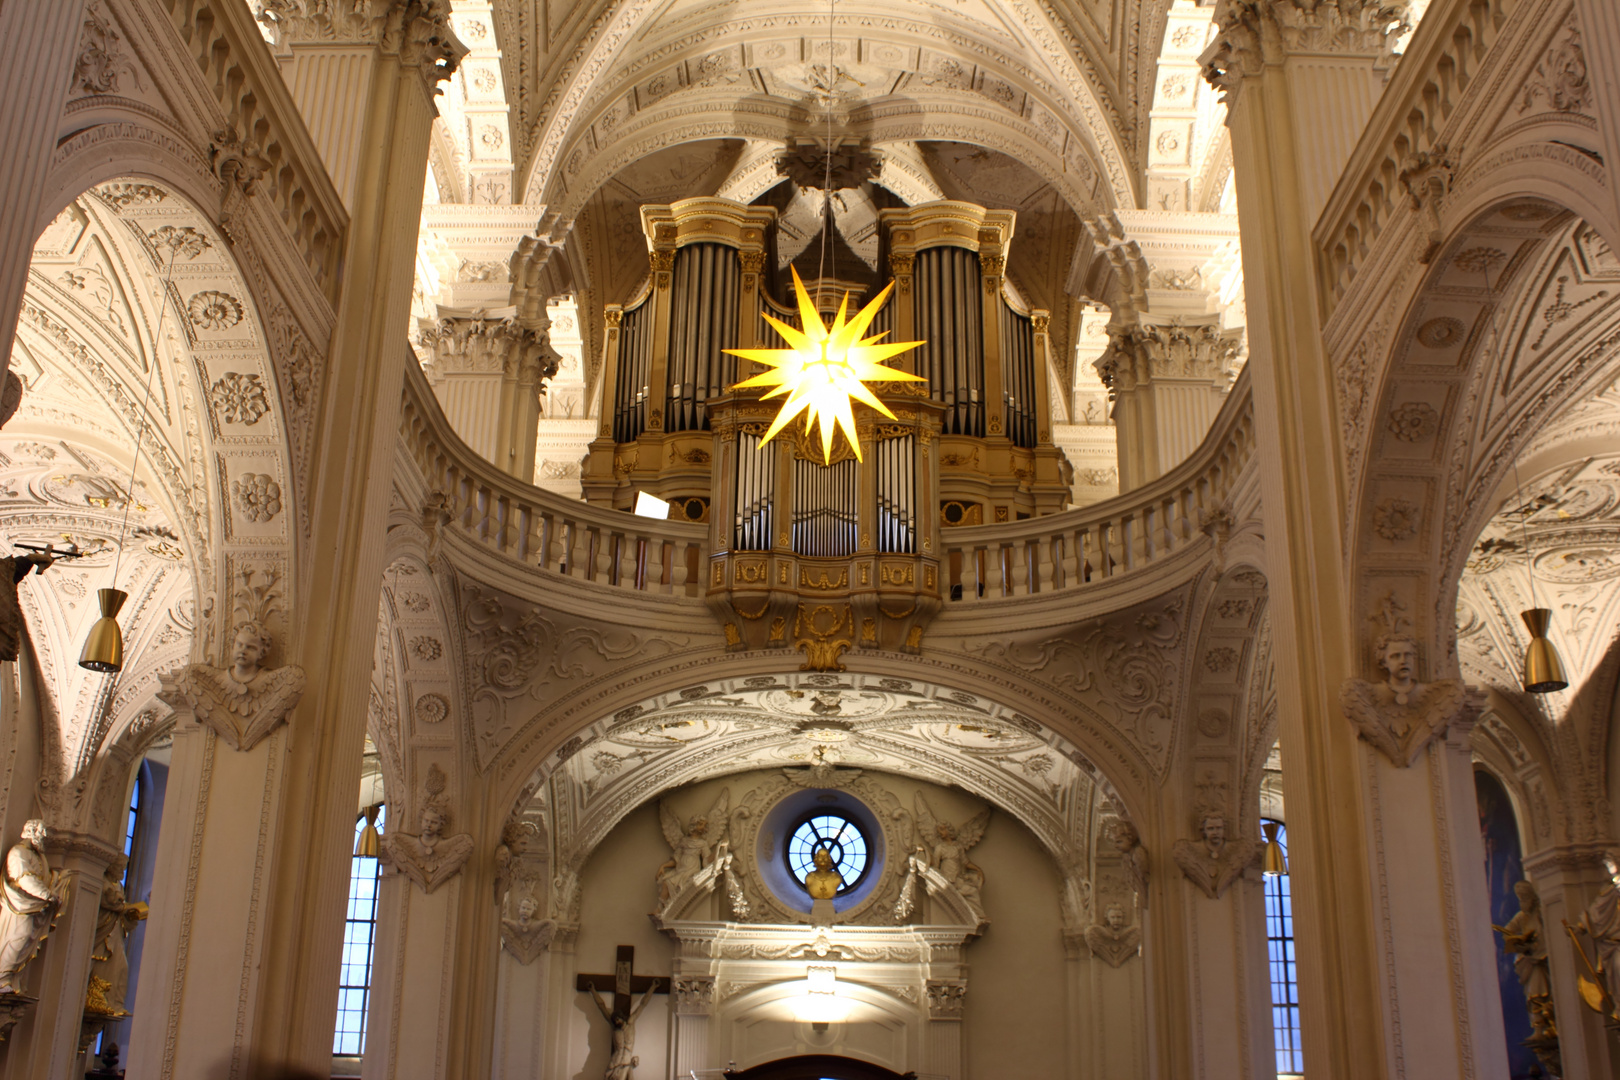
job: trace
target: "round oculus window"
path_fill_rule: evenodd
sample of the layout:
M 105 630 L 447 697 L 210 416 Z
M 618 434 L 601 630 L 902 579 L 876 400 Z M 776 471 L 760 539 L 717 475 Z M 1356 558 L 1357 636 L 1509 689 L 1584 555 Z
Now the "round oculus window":
M 843 879 L 838 895 L 843 895 L 856 887 L 865 875 L 869 865 L 868 845 L 865 833 L 851 818 L 836 812 L 818 811 L 803 820 L 793 831 L 784 852 L 789 871 L 801 886 L 805 885 L 807 875 L 816 869 L 815 857 L 818 850 L 826 850 L 832 861 L 832 867 Z

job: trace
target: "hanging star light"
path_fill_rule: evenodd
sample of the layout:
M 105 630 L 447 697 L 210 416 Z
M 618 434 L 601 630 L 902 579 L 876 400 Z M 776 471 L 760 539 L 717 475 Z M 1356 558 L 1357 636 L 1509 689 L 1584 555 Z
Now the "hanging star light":
M 763 316 L 792 347 L 785 349 L 727 349 L 723 352 L 766 365 L 773 369 L 736 384 L 738 388 L 773 387 L 762 399 L 788 396 L 760 443 L 766 443 L 802 412 L 806 414 L 806 432 L 819 423 L 824 460 L 829 462 L 835 430 L 842 429 L 858 459 L 863 460 L 854 424 L 851 400 L 859 400 L 891 419 L 897 418 L 864 384 L 868 381 L 925 381 L 922 377 L 887 367 L 884 362 L 925 342 L 882 343 L 887 331 L 868 337 L 862 337 L 894 288 L 892 280 L 875 299 L 846 322 L 849 297 L 847 292 L 830 328 L 824 324 L 795 267 L 793 277 L 803 327 L 802 331 L 782 322 L 767 312 Z

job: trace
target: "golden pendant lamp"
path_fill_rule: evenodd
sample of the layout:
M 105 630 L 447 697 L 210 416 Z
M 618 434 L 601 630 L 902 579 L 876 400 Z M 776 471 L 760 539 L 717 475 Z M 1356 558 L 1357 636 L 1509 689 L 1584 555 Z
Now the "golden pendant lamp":
M 1280 823 L 1275 821 L 1264 821 L 1262 827 L 1265 838 L 1262 861 L 1262 871 L 1265 876 L 1282 876 L 1288 874 L 1286 856 L 1278 839 L 1278 835 L 1281 827 Z
M 121 632 L 116 616 L 127 599 L 127 593 L 116 588 L 102 588 L 97 590 L 101 616 L 93 626 L 86 640 L 79 662 L 82 667 L 101 673 L 111 673 L 121 670 L 123 657 L 123 644 Z
M 375 824 L 380 809 L 377 804 L 365 808 L 366 823 L 359 834 L 354 851 L 356 857 L 378 858 L 380 854 L 380 836 Z
M 1522 612 L 1521 616 L 1530 631 L 1531 637 L 1525 649 L 1522 678 L 1524 689 L 1530 693 L 1543 694 L 1567 689 L 1568 683 L 1564 667 L 1554 645 L 1547 636 L 1552 612 L 1547 608 L 1537 607 Z

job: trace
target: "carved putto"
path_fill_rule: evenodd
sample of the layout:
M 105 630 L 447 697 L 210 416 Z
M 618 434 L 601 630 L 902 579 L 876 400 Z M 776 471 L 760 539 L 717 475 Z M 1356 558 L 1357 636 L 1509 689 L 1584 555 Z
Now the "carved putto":
M 684 826 L 667 804 L 661 801 L 659 805 L 660 821 L 663 833 L 672 850 L 672 857 L 657 870 L 661 908 L 665 906 L 715 860 L 717 848 L 727 839 L 730 789 L 725 788 L 707 814 L 694 815 Z
M 132 903 L 127 901 L 120 879 L 124 864 L 121 858 L 108 866 L 105 872 L 93 946 L 85 1012 L 114 1017 L 128 1015 L 125 1008 L 129 979 L 129 966 L 126 948 L 127 939 L 137 923 L 148 918 L 148 905 L 140 902 Z
M 469 834 L 444 835 L 452 820 L 445 792 L 449 781 L 441 767 L 434 763 L 429 768 L 424 787 L 424 797 L 419 814 L 419 834 L 389 831 L 383 838 L 381 860 L 383 864 L 403 874 L 427 893 L 431 893 L 460 870 L 472 853 L 474 842 Z
M 272 573 L 261 587 L 251 585 L 252 571 L 247 571 L 239 595 L 239 609 L 246 616 L 237 625 L 232 639 L 229 668 L 218 668 L 202 663 L 186 665 L 174 673 L 160 676 L 161 689 L 157 696 L 178 711 L 187 712 L 238 751 L 250 750 L 279 725 L 299 702 L 305 687 L 305 671 L 295 664 L 273 669 L 265 667 L 272 645 L 266 626 L 275 594 L 276 577 Z
M 1114 824 L 1112 831 L 1113 842 L 1120 855 L 1122 864 L 1139 898 L 1139 903 L 1146 905 L 1148 877 L 1147 858 L 1137 830 L 1129 821 L 1121 819 Z
M 1435 738 L 1445 736 L 1453 724 L 1471 725 L 1483 705 L 1483 694 L 1453 679 L 1424 684 L 1416 679 L 1418 649 L 1415 639 L 1401 627 L 1394 627 L 1377 642 L 1378 665 L 1385 675 L 1385 682 L 1373 683 L 1354 678 L 1346 680 L 1340 692 L 1340 706 L 1359 734 L 1387 757 L 1396 767 L 1409 767 Z
M 989 807 L 984 808 L 959 828 L 951 822 L 938 819 L 920 790 L 915 796 L 915 811 L 920 833 L 917 843 L 920 851 L 924 852 L 930 865 L 970 903 L 977 904 L 984 877 L 982 870 L 967 859 L 967 852 L 982 839 L 989 819 Z
M 1244 872 L 1257 864 L 1262 852 L 1260 842 L 1252 840 L 1233 841 L 1228 838 L 1228 825 L 1225 813 L 1217 809 L 1204 809 L 1195 815 L 1195 825 L 1199 840 L 1177 840 L 1173 850 L 1175 860 L 1187 878 L 1211 899 L 1218 899 Z
M 1127 925 L 1125 908 L 1118 903 L 1108 905 L 1104 915 L 1104 922 L 1087 927 L 1084 935 L 1087 946 L 1093 955 L 1101 959 L 1113 968 L 1119 968 L 1129 959 L 1139 953 L 1141 940 L 1141 930 L 1139 926 Z
M 554 918 L 537 919 L 540 903 L 532 891 L 515 891 L 510 895 L 512 913 L 503 916 L 501 923 L 501 940 L 506 951 L 524 965 L 530 964 L 547 949 L 555 936 L 558 924 Z

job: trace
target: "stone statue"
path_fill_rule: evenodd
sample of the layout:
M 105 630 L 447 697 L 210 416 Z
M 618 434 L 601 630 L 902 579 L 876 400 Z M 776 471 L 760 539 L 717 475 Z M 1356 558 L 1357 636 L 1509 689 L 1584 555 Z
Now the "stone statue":
M 1094 924 L 1086 929 L 1084 936 L 1087 945 L 1093 955 L 1102 959 L 1113 968 L 1120 968 L 1126 960 L 1138 953 L 1141 941 L 1141 929 L 1137 926 L 1126 926 L 1126 910 L 1121 904 L 1112 903 L 1107 906 L 1102 924 Z
M 444 835 L 452 820 L 445 793 L 447 785 L 446 773 L 436 764 L 429 767 L 425 788 L 425 794 L 419 814 L 419 834 L 390 831 L 384 835 L 380 860 L 385 865 L 402 873 L 429 894 L 458 872 L 471 855 L 475 843 L 469 834 Z
M 669 806 L 661 801 L 659 805 L 660 820 L 663 833 L 672 850 L 672 858 L 657 869 L 660 905 L 666 904 L 697 876 L 699 872 L 713 860 L 717 847 L 727 839 L 728 826 L 729 792 L 728 788 L 723 790 L 707 814 L 692 817 L 684 828 Z
M 1113 830 L 1113 842 L 1120 855 L 1122 864 L 1130 881 L 1137 893 L 1140 903 L 1146 905 L 1148 876 L 1147 859 L 1136 828 L 1129 822 L 1122 819 L 1115 823 Z
M 1406 633 L 1392 632 L 1379 639 L 1376 647 L 1379 667 L 1387 676 L 1382 684 L 1353 678 L 1346 680 L 1340 692 L 1341 709 L 1361 735 L 1398 767 L 1409 767 L 1435 738 L 1444 736 L 1454 722 L 1471 724 L 1482 704 L 1483 695 L 1454 679 L 1422 684 L 1416 677 L 1418 650 L 1416 640 Z
M 835 868 L 831 854 L 826 847 L 817 847 L 813 854 L 814 869 L 805 876 L 805 886 L 813 900 L 832 900 L 844 885 L 842 876 Z
M 1187 878 L 1213 899 L 1219 898 L 1239 876 L 1257 863 L 1262 853 L 1259 841 L 1230 841 L 1227 835 L 1227 820 L 1223 811 L 1206 809 L 1196 814 L 1196 824 L 1200 837 L 1198 841 L 1178 840 L 1173 851 L 1176 862 Z
M 649 987 L 635 1003 L 626 1016 L 616 1015 L 597 991 L 594 983 L 589 984 L 590 993 L 599 1010 L 611 1026 L 611 1053 L 604 1080 L 632 1080 L 632 1069 L 639 1065 L 639 1057 L 634 1055 L 635 1031 L 636 1020 L 649 1002 L 655 992 L 658 980 L 654 979 Z
M 1611 883 L 1589 906 L 1582 915 L 1581 928 L 1592 938 L 1597 954 L 1597 973 L 1601 975 L 1604 985 L 1600 989 L 1605 996 L 1604 1007 L 1609 1018 L 1617 1018 L 1616 1002 L 1620 1002 L 1620 850 L 1610 849 L 1602 858 Z M 1583 994 L 1589 1004 L 1594 1004 L 1590 998 Z
M 915 796 L 915 810 L 920 833 L 917 844 L 927 852 L 933 868 L 967 899 L 977 901 L 984 879 L 983 871 L 967 859 L 967 852 L 982 839 L 989 817 L 989 807 L 984 808 L 959 829 L 950 822 L 937 819 L 921 791 Z
M 511 894 L 516 898 L 515 916 L 503 917 L 501 921 L 501 937 L 504 948 L 521 963 L 526 965 L 532 962 L 548 948 L 556 933 L 557 923 L 554 919 L 537 920 L 535 916 L 539 910 L 539 901 L 531 892 Z
M 0 888 L 0 965 L 0 994 L 21 994 L 21 971 L 37 953 L 65 902 L 66 876 L 49 868 L 42 847 L 46 834 L 45 822 L 31 818 L 23 827 L 20 841 L 10 849 L 5 859 L 3 884 Z
M 1539 897 L 1532 883 L 1523 879 L 1513 886 L 1521 909 L 1504 927 L 1495 927 L 1502 934 L 1504 950 L 1513 955 L 1513 966 L 1524 992 L 1532 1029 L 1531 1037 L 1524 1042 L 1549 1067 L 1558 1059 L 1558 1039 L 1551 996 L 1548 951 Z M 1553 1068 L 1553 1075 L 1561 1075 L 1561 1068 Z
M 532 823 L 521 821 L 508 821 L 502 831 L 502 839 L 495 852 L 495 900 L 498 905 L 503 905 L 516 877 L 521 858 L 527 851 L 528 837 L 537 830 Z
M 105 873 L 99 913 L 92 950 L 86 1011 L 111 1016 L 127 1015 L 125 1005 L 129 976 L 126 942 L 135 925 L 148 917 L 148 905 L 140 902 L 128 903 L 120 879 L 122 867 L 121 860 L 109 865 Z
M 248 751 L 280 724 L 297 704 L 305 688 L 305 671 L 295 664 L 273 669 L 265 667 L 272 642 L 261 621 L 249 620 L 238 624 L 232 642 L 229 668 L 220 669 L 203 663 L 186 665 L 173 674 L 160 677 L 162 688 L 157 697 L 179 710 L 186 710 L 238 751 Z
M 50 553 L 33 552 L 22 556 L 9 556 L 0 560 L 0 660 L 15 662 L 18 658 L 25 627 L 17 595 L 17 587 L 31 570 L 41 574 L 55 562 Z M 7 577 L 12 583 L 8 586 L 2 584 Z

